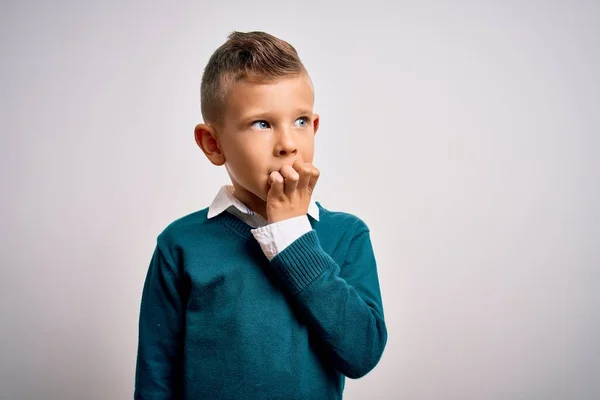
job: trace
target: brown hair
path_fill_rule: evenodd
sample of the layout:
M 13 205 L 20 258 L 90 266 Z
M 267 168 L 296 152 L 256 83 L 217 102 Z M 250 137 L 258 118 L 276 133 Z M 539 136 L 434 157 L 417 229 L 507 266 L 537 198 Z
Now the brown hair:
M 272 81 L 279 78 L 307 73 L 294 47 L 285 41 L 267 33 L 258 31 L 244 33 L 234 31 L 228 36 L 228 40 L 215 51 L 210 58 L 204 71 L 201 84 L 201 111 L 205 123 L 220 122 L 228 92 L 232 84 L 242 79 L 249 79 L 262 83 Z

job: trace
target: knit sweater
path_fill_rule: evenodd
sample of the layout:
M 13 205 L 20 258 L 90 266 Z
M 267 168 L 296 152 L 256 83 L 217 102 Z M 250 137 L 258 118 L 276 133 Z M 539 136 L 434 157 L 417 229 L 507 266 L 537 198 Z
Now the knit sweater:
M 310 220 L 312 230 L 300 237 L 269 262 L 254 238 L 249 225 L 227 212 L 208 220 L 206 208 L 172 222 L 159 235 L 146 277 L 141 300 L 135 386 L 135 399 L 341 399 L 346 377 L 359 378 L 371 371 L 380 360 L 388 339 L 375 258 L 367 224 L 353 214 L 327 210 L 318 201 L 320 220 Z

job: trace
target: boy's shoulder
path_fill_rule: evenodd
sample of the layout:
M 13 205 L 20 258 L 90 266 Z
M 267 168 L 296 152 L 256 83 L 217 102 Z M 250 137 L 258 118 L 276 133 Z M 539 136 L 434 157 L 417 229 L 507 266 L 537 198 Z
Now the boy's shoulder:
M 177 218 L 171 222 L 167 224 L 165 228 L 158 235 L 159 239 L 166 240 L 172 243 L 179 238 L 186 237 L 190 235 L 196 235 L 202 231 L 202 225 L 207 223 L 208 219 L 207 216 L 209 208 L 209 206 Z
M 328 209 L 324 207 L 319 201 L 315 201 L 319 209 L 319 222 L 324 224 L 328 228 L 330 227 L 336 229 L 345 229 L 351 232 L 355 232 L 364 230 L 369 231 L 369 228 L 366 222 L 361 218 L 355 214 L 345 211 Z

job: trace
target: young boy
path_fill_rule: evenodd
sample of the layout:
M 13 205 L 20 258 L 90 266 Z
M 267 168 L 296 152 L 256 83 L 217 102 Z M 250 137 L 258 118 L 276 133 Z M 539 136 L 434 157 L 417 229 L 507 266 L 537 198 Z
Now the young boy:
M 319 115 L 313 113 L 313 85 L 295 49 L 286 42 L 264 32 L 235 33 L 210 58 L 201 83 L 201 107 L 204 123 L 195 127 L 195 141 L 213 165 L 225 166 L 233 185 L 223 185 L 210 206 L 172 222 L 160 235 L 146 276 L 141 303 L 135 389 L 135 399 L 342 399 L 345 376 L 358 379 L 377 366 L 386 344 L 387 335 L 376 264 L 367 224 L 352 214 L 329 210 L 311 199 L 320 172 L 312 164 Z

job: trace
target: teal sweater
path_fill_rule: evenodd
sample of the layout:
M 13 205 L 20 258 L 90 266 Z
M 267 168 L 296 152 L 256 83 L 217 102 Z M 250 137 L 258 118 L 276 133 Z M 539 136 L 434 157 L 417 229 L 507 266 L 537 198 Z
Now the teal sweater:
M 327 210 L 318 202 L 320 221 L 309 218 L 312 230 L 299 238 L 269 262 L 246 223 L 226 211 L 207 220 L 208 207 L 174 221 L 159 236 L 146 277 L 141 300 L 135 386 L 135 399 L 342 399 L 345 377 L 360 378 L 374 368 L 382 356 L 387 339 L 387 335 L 375 257 L 367 224 L 352 214 Z

